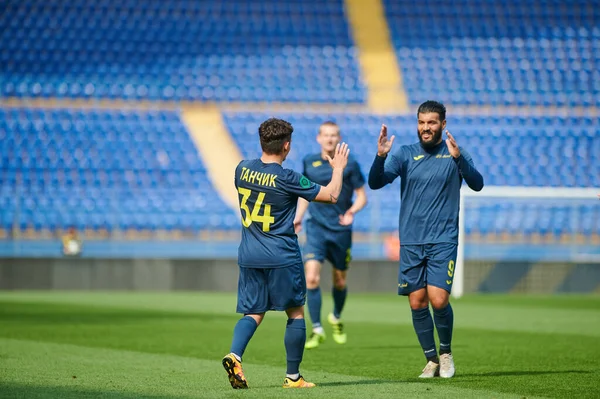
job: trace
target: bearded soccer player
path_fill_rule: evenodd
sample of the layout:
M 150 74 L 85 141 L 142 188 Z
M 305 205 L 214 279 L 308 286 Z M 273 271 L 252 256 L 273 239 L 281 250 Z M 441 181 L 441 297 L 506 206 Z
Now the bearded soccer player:
M 368 177 L 368 184 L 373 189 L 379 189 L 401 177 L 401 205 L 399 228 L 401 242 L 398 287 L 398 294 L 408 296 L 415 331 L 427 361 L 420 378 L 444 377 L 451 378 L 456 373 L 451 347 L 453 327 L 453 311 L 449 301 L 453 280 L 457 255 L 460 188 L 463 180 L 475 191 L 483 189 L 484 181 L 466 150 L 458 145 L 451 133 L 446 130 L 447 139 L 443 140 L 442 133 L 446 126 L 446 110 L 443 104 L 433 101 L 428 101 L 420 105 L 417 113 L 418 121 L 417 131 L 419 143 L 401 146 L 395 153 L 389 155 L 395 137 L 388 138 L 386 125 L 382 126 L 378 140 L 378 149 Z M 438 354 L 434 337 L 434 323 L 437 329 L 440 346 Z M 433 319 L 429 307 L 430 303 L 433 310 Z
M 367 198 L 364 186 L 365 180 L 357 161 L 350 157 L 344 176 L 343 188 L 336 204 L 309 203 L 300 198 L 295 220 L 296 232 L 301 231 L 303 216 L 308 209 L 310 217 L 306 222 L 307 241 L 304 251 L 307 286 L 307 305 L 312 324 L 312 332 L 305 346 L 306 350 L 316 348 L 327 338 L 321 322 L 322 297 L 320 287 L 320 274 L 323 261 L 327 258 L 333 267 L 333 285 L 332 290 L 333 310 L 328 316 L 328 321 L 332 328 L 334 341 L 339 344 L 346 344 L 347 338 L 341 318 L 347 295 L 346 275 L 351 258 L 353 216 L 367 205 Z M 320 125 L 317 140 L 321 147 L 321 152 L 306 156 L 303 161 L 303 172 L 310 180 L 320 184 L 325 184 L 331 179 L 333 170 L 327 161 L 327 156 L 332 156 L 341 138 L 339 126 L 335 122 L 327 121 Z
M 243 160 L 235 169 L 235 185 L 238 191 L 242 220 L 242 237 L 238 252 L 239 271 L 237 312 L 244 315 L 235 325 L 230 353 L 221 360 L 228 375 L 229 382 L 234 389 L 246 389 L 248 385 L 242 367 L 242 356 L 254 333 L 269 310 L 285 311 L 288 316 L 284 339 L 287 358 L 287 370 L 283 388 L 310 388 L 316 385 L 305 380 L 300 374 L 299 368 L 303 355 L 306 333 L 304 314 L 304 305 L 306 297 L 306 283 L 301 254 L 293 222 L 299 197 L 309 201 L 336 203 L 342 189 L 344 169 L 347 165 L 349 151 L 345 143 L 337 145 L 333 157 L 326 157 L 333 170 L 331 181 L 325 186 L 315 184 L 302 175 L 289 169 L 283 168 L 282 164 L 291 150 L 292 125 L 284 120 L 272 118 L 263 122 L 259 128 L 259 133 L 262 155 L 259 159 Z

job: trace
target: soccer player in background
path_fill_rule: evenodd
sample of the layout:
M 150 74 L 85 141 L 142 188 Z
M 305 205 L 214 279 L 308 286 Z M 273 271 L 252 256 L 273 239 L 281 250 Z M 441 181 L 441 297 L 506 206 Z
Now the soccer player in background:
M 446 110 L 443 104 L 433 101 L 428 101 L 420 105 L 417 113 L 418 121 L 418 143 L 402 146 L 394 153 L 388 156 L 395 137 L 388 138 L 386 125 L 382 125 L 378 141 L 378 149 L 368 177 L 368 184 L 373 189 L 379 189 L 392 182 L 397 177 L 401 177 L 401 208 L 399 222 L 399 230 L 401 243 L 398 285 L 398 294 L 408 296 L 412 314 L 413 326 L 428 362 L 419 378 L 443 377 L 448 378 L 454 377 L 455 369 L 451 348 L 453 325 L 453 312 L 449 300 L 455 269 L 458 239 L 458 224 L 460 189 L 463 179 L 472 190 L 480 191 L 484 184 L 482 175 L 477 171 L 469 154 L 457 144 L 451 133 L 446 130 L 447 140 L 442 140 L 442 133 L 446 126 Z M 433 327 L 435 322 L 440 344 L 439 358 L 436 349 Z M 433 320 L 429 308 L 429 303 L 433 309 Z
M 332 292 L 334 307 L 328 318 L 333 330 L 333 340 L 339 344 L 346 344 L 347 337 L 340 319 L 347 295 L 346 275 L 351 256 L 353 216 L 367 205 L 367 198 L 364 186 L 365 179 L 356 160 L 350 157 L 344 174 L 342 190 L 336 204 L 310 203 L 300 198 L 294 223 L 297 233 L 301 231 L 303 218 L 308 208 L 310 216 L 306 223 L 307 242 L 304 248 L 308 309 L 312 324 L 312 332 L 304 347 L 308 349 L 316 348 L 325 340 L 326 335 L 321 323 L 322 297 L 320 287 L 320 277 L 322 262 L 326 259 L 330 261 L 333 267 L 333 283 Z M 327 121 L 320 126 L 317 141 L 321 147 L 321 152 L 306 156 L 303 161 L 303 174 L 311 180 L 319 184 L 325 184 L 331 180 L 333 170 L 327 159 L 333 156 L 336 148 L 341 139 L 339 126 L 335 122 Z M 353 204 L 353 194 L 357 195 Z
M 241 364 L 243 354 L 254 333 L 268 310 L 285 311 L 288 317 L 284 339 L 287 358 L 287 371 L 283 388 L 310 388 L 316 385 L 304 380 L 299 371 L 306 339 L 306 331 L 303 306 L 306 298 L 306 283 L 300 250 L 293 222 L 299 197 L 309 201 L 336 203 L 342 189 L 344 169 L 347 165 L 349 150 L 345 143 L 337 145 L 332 157 L 326 157 L 333 170 L 332 178 L 327 186 L 316 185 L 304 176 L 281 166 L 291 149 L 292 125 L 284 120 L 272 118 L 262 123 L 259 128 L 259 133 L 262 155 L 259 159 L 244 160 L 236 167 L 235 178 L 242 218 L 242 237 L 238 252 L 239 271 L 237 312 L 244 315 L 235 325 L 230 353 L 221 360 L 231 385 L 234 389 L 249 388 Z

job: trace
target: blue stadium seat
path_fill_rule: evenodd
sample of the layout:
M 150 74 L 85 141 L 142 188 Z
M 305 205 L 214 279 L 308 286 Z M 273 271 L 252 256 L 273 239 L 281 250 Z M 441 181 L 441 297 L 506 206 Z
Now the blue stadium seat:
M 63 2 L 36 0 L 25 0 L 17 2 L 8 2 L 0 14 L 0 95 L 19 97 L 57 97 L 202 101 L 263 101 L 357 103 L 364 102 L 365 91 L 360 79 L 356 53 L 351 40 L 342 0 L 307 2 L 264 0 L 249 2 L 241 0 L 218 2 L 207 0 L 164 0 L 157 3 L 109 0 L 98 3 L 81 0 Z
M 156 229 L 161 228 L 197 230 L 215 227 L 203 215 L 219 214 L 229 221 L 229 229 L 238 216 L 223 203 L 211 185 L 206 183 L 206 171 L 186 130 L 176 112 L 103 111 L 0 109 L 0 131 L 3 136 L 0 145 L 2 160 L 1 181 L 2 227 L 8 229 L 14 225 L 24 228 L 65 228 L 69 227 L 101 229 Z M 199 221 L 191 223 L 198 214 Z
M 529 0 L 487 1 L 467 0 L 439 3 L 415 2 L 407 0 L 384 0 L 385 11 L 409 100 L 414 104 L 443 96 L 446 103 L 454 104 L 512 106 L 600 106 L 600 28 L 597 22 L 600 18 L 600 11 L 593 0 L 576 0 L 566 3 L 560 0 L 539 1 Z

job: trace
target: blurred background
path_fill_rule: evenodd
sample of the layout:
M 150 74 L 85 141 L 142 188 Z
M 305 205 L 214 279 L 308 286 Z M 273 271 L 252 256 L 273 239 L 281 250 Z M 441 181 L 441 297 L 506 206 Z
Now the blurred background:
M 0 0 L 0 289 L 236 290 L 237 278 L 236 258 L 241 226 L 232 173 L 240 159 L 260 156 L 257 126 L 271 115 L 289 120 L 295 126 L 293 149 L 286 166 L 301 171 L 302 156 L 320 150 L 315 140 L 319 125 L 326 120 L 336 121 L 366 175 L 376 151 L 376 139 L 381 123 L 386 123 L 400 145 L 416 142 L 416 108 L 427 99 L 439 100 L 447 106 L 448 129 L 471 154 L 487 185 L 481 194 L 465 193 L 461 210 L 463 265 L 459 294 L 477 292 L 525 293 L 600 292 L 600 153 L 600 9 L 594 0 L 465 0 L 436 2 L 343 0 L 231 0 L 227 1 L 151 0 Z M 348 281 L 353 290 L 395 292 L 398 248 L 399 181 L 379 191 L 368 191 L 369 205 L 355 218 L 353 268 Z

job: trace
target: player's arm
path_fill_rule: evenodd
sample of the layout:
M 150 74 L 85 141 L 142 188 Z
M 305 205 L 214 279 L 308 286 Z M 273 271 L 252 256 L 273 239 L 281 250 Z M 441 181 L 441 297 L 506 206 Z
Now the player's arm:
M 349 151 L 347 143 L 337 144 L 333 159 L 327 155 L 328 160 L 333 169 L 332 178 L 330 182 L 327 186 L 321 186 L 320 190 L 314 200 L 314 201 L 326 203 L 337 203 L 338 198 L 342 188 L 343 180 L 343 174 L 344 168 L 347 166 Z
M 296 233 L 300 232 L 302 228 L 302 222 L 309 205 L 308 201 L 301 197 L 299 197 L 298 200 L 296 214 L 294 221 L 294 228 Z M 306 176 L 307 174 L 307 156 L 303 160 L 303 175 Z
M 302 198 L 299 198 L 298 201 L 295 219 L 294 220 L 294 228 L 296 233 L 300 232 L 302 228 L 302 222 L 309 205 L 308 201 Z
M 349 210 L 347 210 L 353 214 L 359 213 L 358 212 L 360 211 L 366 206 L 368 201 L 365 188 L 363 187 L 358 188 L 355 190 L 356 198 L 353 204 Z
M 484 180 L 482 175 L 475 167 L 472 159 L 466 151 L 461 151 L 450 131 L 446 131 L 447 136 L 446 143 L 450 153 L 457 165 L 461 175 L 470 188 L 475 191 L 481 191 L 484 185 Z
M 479 171 L 475 167 L 472 159 L 469 154 L 464 151 L 458 158 L 454 158 L 457 164 L 460 172 L 465 181 L 470 188 L 475 191 L 481 191 L 484 186 L 484 181 L 483 177 Z
M 391 149 L 395 136 L 391 136 L 388 140 L 386 125 L 382 125 L 378 141 L 378 151 L 369 172 L 368 183 L 369 187 L 374 190 L 379 189 L 392 182 L 399 174 L 397 162 L 393 157 L 386 166 L 386 159 Z
M 367 197 L 365 188 L 363 186 L 356 189 L 355 190 L 356 197 L 354 202 L 352 206 L 342 215 L 340 215 L 340 225 L 348 225 L 352 224 L 354 219 L 354 215 L 364 208 L 367 204 Z

